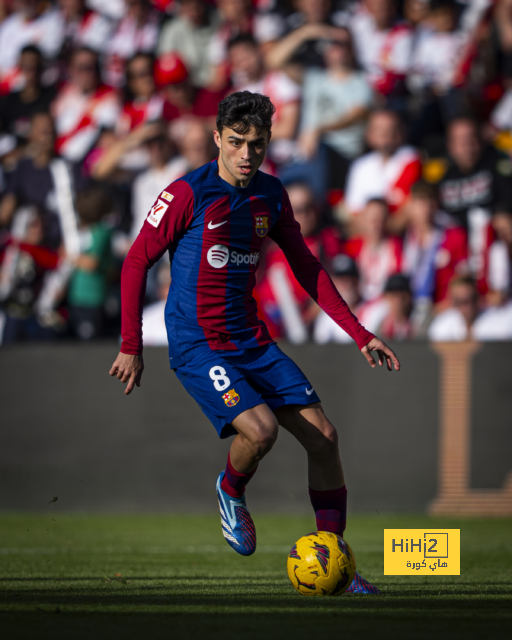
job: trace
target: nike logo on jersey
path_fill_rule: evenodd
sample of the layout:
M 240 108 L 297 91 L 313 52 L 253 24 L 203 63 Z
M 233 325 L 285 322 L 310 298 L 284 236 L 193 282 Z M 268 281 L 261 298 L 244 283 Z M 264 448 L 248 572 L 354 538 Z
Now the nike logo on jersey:
M 214 229 L 223 225 L 228 221 L 226 220 L 222 222 L 217 224 L 214 224 L 210 221 L 208 225 L 208 229 Z
M 314 392 L 314 388 L 312 388 L 308 390 L 308 388 L 305 389 L 307 395 L 309 396 Z

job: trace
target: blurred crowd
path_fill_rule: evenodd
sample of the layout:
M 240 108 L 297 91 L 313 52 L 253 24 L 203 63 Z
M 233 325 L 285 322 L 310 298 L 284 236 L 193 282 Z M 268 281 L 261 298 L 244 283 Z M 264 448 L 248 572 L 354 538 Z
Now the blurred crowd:
M 0 0 L 0 334 L 3 344 L 30 340 L 91 339 L 120 335 L 120 274 L 122 263 L 158 193 L 171 182 L 216 157 L 212 136 L 218 102 L 232 91 L 247 90 L 268 95 L 276 106 L 271 145 L 262 170 L 278 176 L 287 188 L 306 243 L 330 273 L 338 290 L 365 326 L 386 340 L 512 340 L 512 0 Z M 349 342 L 349 337 L 302 291 L 279 248 L 267 239 L 255 293 L 261 315 L 274 337 L 297 343 Z M 169 262 L 164 259 L 150 271 L 144 317 L 144 343 L 150 345 L 166 344 L 163 308 L 170 282 Z

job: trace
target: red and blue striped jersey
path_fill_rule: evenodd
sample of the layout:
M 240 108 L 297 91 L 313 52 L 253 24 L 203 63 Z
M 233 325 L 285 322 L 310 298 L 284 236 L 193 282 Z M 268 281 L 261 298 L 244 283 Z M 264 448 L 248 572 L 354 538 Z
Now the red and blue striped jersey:
M 146 274 L 149 267 L 168 250 L 170 255 L 172 280 L 165 312 L 171 368 L 176 368 L 204 350 L 234 351 L 262 346 L 273 342 L 264 323 L 258 317 L 257 305 L 253 295 L 261 247 L 267 236 L 273 239 L 283 250 L 299 282 L 326 311 L 351 334 L 361 348 L 374 337 L 359 324 L 335 288 L 327 274 L 305 244 L 296 221 L 285 189 L 278 179 L 258 171 L 246 188 L 234 187 L 219 177 L 217 160 L 192 172 L 168 186 L 158 197 L 125 261 L 122 277 L 122 352 L 127 353 L 142 353 L 141 316 Z

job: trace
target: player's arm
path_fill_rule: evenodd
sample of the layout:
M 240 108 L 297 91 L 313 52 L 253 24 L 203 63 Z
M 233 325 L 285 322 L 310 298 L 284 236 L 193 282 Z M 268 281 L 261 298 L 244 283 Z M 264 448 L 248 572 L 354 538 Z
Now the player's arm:
M 189 185 L 181 180 L 169 186 L 159 197 L 149 213 L 139 235 L 132 246 L 124 262 L 121 277 L 121 329 L 122 343 L 121 350 L 111 368 L 109 374 L 116 377 L 127 385 L 125 394 L 129 395 L 135 386 L 140 386 L 143 370 L 142 315 L 145 296 L 148 271 L 164 254 L 186 229 L 193 217 L 193 194 Z
M 294 217 L 287 193 L 283 189 L 283 204 L 280 218 L 269 234 L 277 243 L 283 251 L 298 281 L 305 290 L 334 321 L 352 337 L 372 368 L 376 366 L 372 353 L 376 352 L 380 367 L 386 362 L 388 370 L 392 371 L 392 365 L 399 371 L 400 364 L 394 352 L 381 340 L 368 331 L 361 325 L 335 287 L 330 277 L 315 256 L 311 253 L 304 240 L 300 231 L 300 227 Z
M 121 277 L 121 326 L 122 343 L 121 350 L 111 368 L 109 374 L 116 377 L 127 386 L 124 394 L 129 395 L 135 386 L 140 387 L 141 378 L 144 367 L 142 352 L 142 315 L 146 289 L 148 270 L 165 254 L 166 248 L 150 240 L 144 235 L 140 233 L 131 248 L 124 262 Z

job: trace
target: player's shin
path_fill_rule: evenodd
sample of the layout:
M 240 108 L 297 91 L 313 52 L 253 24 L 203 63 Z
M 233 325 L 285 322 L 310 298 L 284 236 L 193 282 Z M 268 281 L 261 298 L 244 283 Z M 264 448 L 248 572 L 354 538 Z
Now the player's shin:
M 315 512 L 316 522 L 318 531 L 328 531 L 342 536 L 346 526 L 347 498 L 347 491 L 345 486 L 338 489 L 320 491 L 309 488 L 309 492 L 311 503 Z
M 230 454 L 228 453 L 227 465 L 224 476 L 221 483 L 222 490 L 230 496 L 234 498 L 240 498 L 244 495 L 246 486 L 256 472 L 257 467 L 248 473 L 243 473 L 236 470 L 233 466 L 231 462 Z

